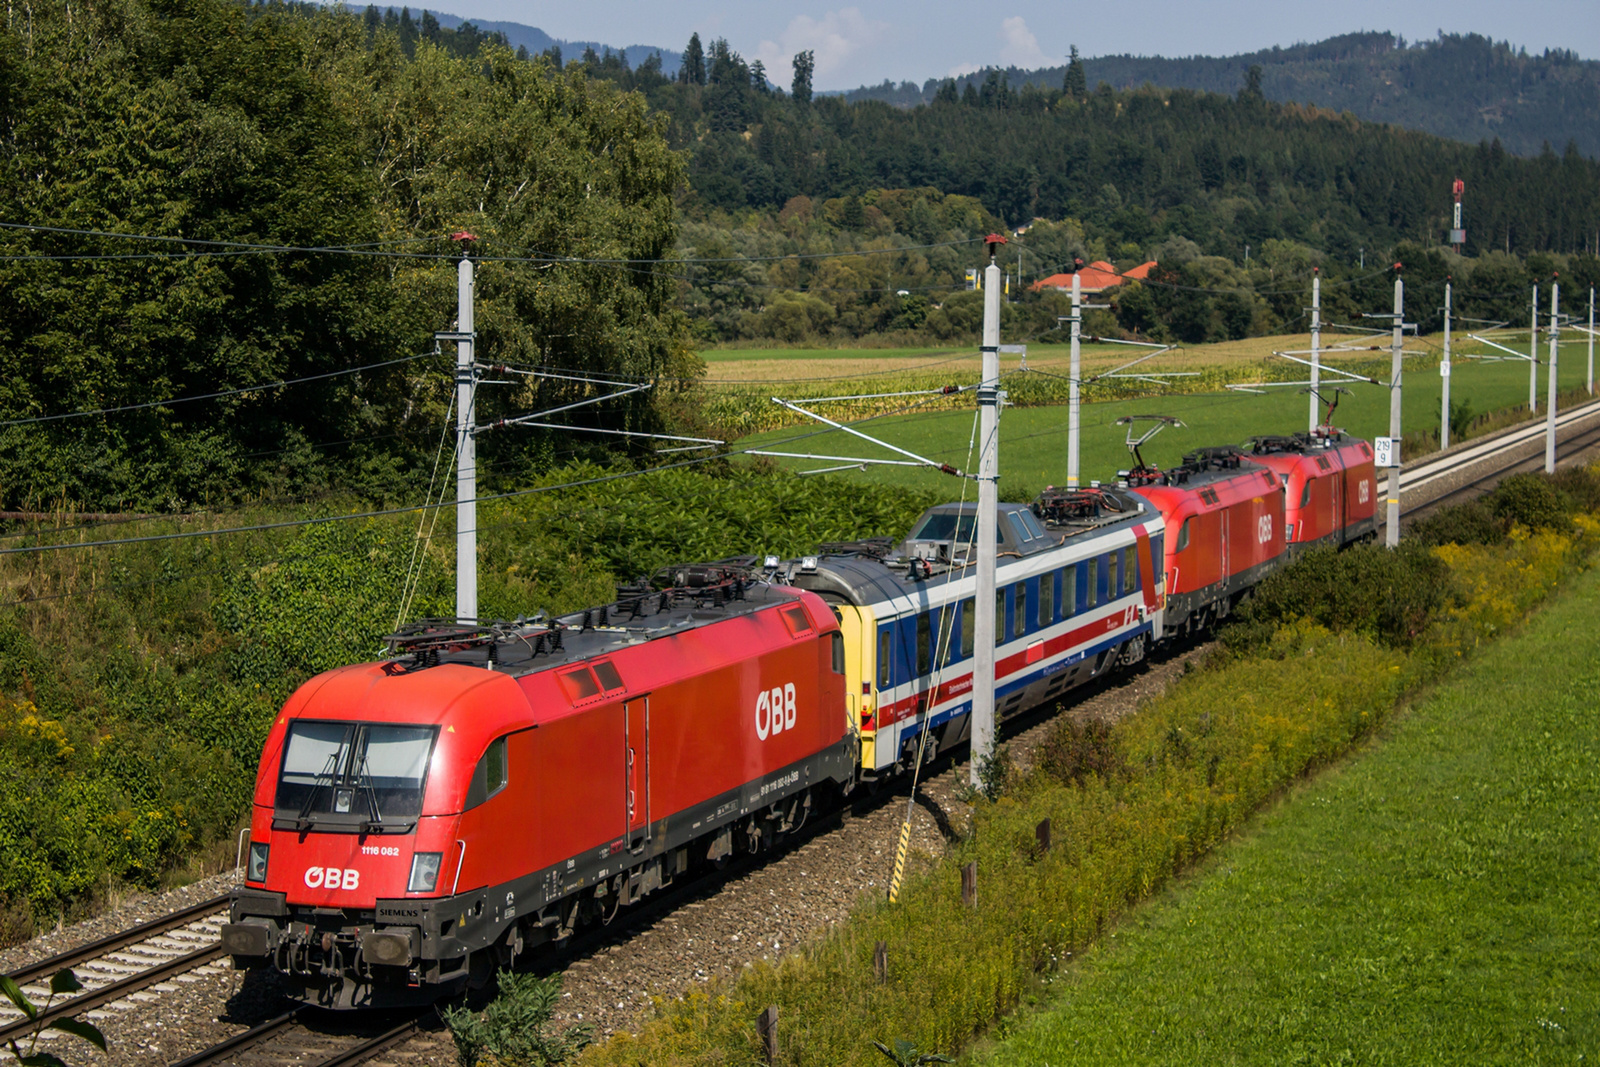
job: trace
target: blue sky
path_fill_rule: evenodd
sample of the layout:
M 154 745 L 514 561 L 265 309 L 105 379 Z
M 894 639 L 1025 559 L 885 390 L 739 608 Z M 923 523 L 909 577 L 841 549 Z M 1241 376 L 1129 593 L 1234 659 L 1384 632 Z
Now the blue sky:
M 1533 3 L 1502 0 L 1339 0 L 1332 2 L 1241 0 L 1145 0 L 1135 3 L 1080 3 L 1013 0 L 997 5 L 929 0 L 864 0 L 851 4 L 758 3 L 735 0 L 590 0 L 552 4 L 543 0 L 423 0 L 422 5 L 473 19 L 513 21 L 535 26 L 557 38 L 682 48 L 693 31 L 705 38 L 723 36 L 747 59 L 763 59 L 776 82 L 787 83 L 791 56 L 806 48 L 816 52 L 818 89 L 844 89 L 889 79 L 914 81 L 996 65 L 1032 67 L 1059 64 L 1072 43 L 1086 56 L 1102 54 L 1223 55 L 1313 40 L 1362 29 L 1394 31 L 1412 41 L 1445 32 L 1476 32 L 1536 51 L 1557 47 L 1573 49 L 1585 58 L 1600 58 L 1600 0 L 1545 0 Z

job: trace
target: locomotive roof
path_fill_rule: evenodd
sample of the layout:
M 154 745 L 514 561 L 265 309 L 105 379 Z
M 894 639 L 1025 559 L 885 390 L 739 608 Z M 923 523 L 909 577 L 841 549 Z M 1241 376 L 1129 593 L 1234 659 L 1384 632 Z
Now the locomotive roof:
M 750 578 L 746 559 L 737 566 L 703 565 L 678 570 L 674 585 L 661 589 L 645 586 L 619 589 L 618 601 L 553 618 L 522 619 L 465 626 L 453 620 L 424 620 L 388 637 L 393 662 L 401 662 L 414 669 L 449 663 L 486 668 L 518 677 L 607 654 L 616 650 L 801 599 L 797 589 Z

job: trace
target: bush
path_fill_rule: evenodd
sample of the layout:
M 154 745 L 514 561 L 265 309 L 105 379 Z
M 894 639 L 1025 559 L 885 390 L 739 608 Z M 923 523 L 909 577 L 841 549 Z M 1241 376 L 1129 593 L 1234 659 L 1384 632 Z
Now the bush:
M 1406 531 L 1406 538 L 1415 543 L 1428 546 L 1448 544 L 1469 545 L 1491 545 L 1503 542 L 1506 535 L 1506 524 L 1498 519 L 1482 500 L 1475 500 L 1443 508 L 1411 524 Z
M 1508 522 L 1516 522 L 1534 531 L 1548 529 L 1560 532 L 1570 529 L 1571 499 L 1542 474 L 1525 473 L 1508 476 L 1485 498 L 1490 511 L 1495 517 Z
M 540 1067 L 567 1062 L 592 1041 L 592 1027 L 578 1024 L 559 1033 L 549 1033 L 551 1016 L 561 993 L 562 978 L 557 974 L 546 978 L 503 970 L 497 976 L 499 995 L 480 1014 L 455 1005 L 440 1012 L 455 1042 L 461 1067 L 473 1067 L 491 1062 L 508 1067 Z
M 1124 769 L 1121 753 L 1116 744 L 1112 725 L 1103 719 L 1093 718 L 1082 720 L 1064 716 L 1054 723 L 1036 753 L 1035 766 L 1042 773 L 1063 784 L 1082 786 L 1091 775 L 1107 780 L 1120 776 Z
M 1332 632 L 1356 632 L 1393 647 L 1409 647 L 1450 596 L 1449 568 L 1424 545 L 1404 541 L 1395 551 L 1369 543 L 1341 550 L 1326 548 L 1312 550 L 1262 583 L 1241 614 L 1246 626 L 1228 637 L 1229 648 L 1256 648 L 1271 631 L 1255 624 L 1271 624 L 1272 629 L 1298 618 L 1308 619 Z

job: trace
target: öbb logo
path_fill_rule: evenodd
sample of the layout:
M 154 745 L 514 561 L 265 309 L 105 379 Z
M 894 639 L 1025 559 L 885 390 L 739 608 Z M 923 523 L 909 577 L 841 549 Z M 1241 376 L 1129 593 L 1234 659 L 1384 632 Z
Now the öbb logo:
M 359 887 L 359 871 L 355 869 L 344 869 L 333 867 L 311 867 L 305 872 L 304 881 L 308 888 L 320 888 L 352 890 Z
M 793 683 L 761 691 L 756 703 L 755 712 L 755 727 L 759 739 L 765 740 L 795 726 L 797 716 L 796 689 Z

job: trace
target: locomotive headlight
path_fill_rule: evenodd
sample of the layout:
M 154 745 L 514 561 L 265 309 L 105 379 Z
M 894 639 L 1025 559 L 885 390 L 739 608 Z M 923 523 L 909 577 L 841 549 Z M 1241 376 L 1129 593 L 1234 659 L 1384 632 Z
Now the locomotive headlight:
M 433 892 L 436 886 L 443 853 L 415 853 L 407 888 L 407 892 Z
M 249 860 L 247 870 L 247 881 L 260 883 L 265 882 L 268 867 L 269 845 L 264 843 L 251 843 L 249 853 Z

